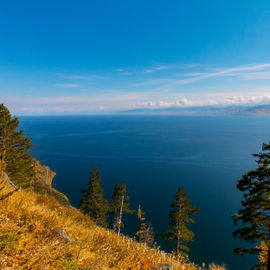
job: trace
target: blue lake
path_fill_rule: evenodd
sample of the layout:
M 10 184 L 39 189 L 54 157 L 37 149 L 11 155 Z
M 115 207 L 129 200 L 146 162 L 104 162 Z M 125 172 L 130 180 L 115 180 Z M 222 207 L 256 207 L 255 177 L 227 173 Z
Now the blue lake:
M 169 204 L 173 199 L 178 187 L 184 186 L 194 205 L 200 206 L 201 210 L 195 217 L 196 222 L 191 228 L 195 234 L 195 241 L 189 245 L 190 249 L 190 259 L 196 263 L 209 262 L 223 263 L 233 270 L 250 269 L 256 262 L 257 258 L 250 256 L 239 257 L 233 253 L 232 248 L 239 246 L 239 241 L 232 236 L 232 232 L 236 229 L 233 225 L 231 215 L 239 209 L 242 195 L 236 188 L 236 181 L 247 170 L 255 168 L 255 162 L 251 154 L 260 151 L 262 142 L 270 141 L 270 117 L 210 116 L 107 116 L 56 116 L 52 117 L 20 117 L 21 124 L 27 135 L 32 135 L 34 147 L 33 153 L 42 162 L 50 166 L 57 174 L 53 185 L 68 196 L 72 204 L 76 207 L 81 196 L 80 189 L 86 187 L 92 167 L 96 165 L 100 172 L 106 197 L 110 199 L 114 184 L 125 181 L 130 192 L 131 206 L 134 210 L 141 204 L 147 218 L 152 224 L 156 233 L 162 233 L 166 231 L 168 222 Z M 124 233 L 133 236 L 136 230 L 136 215 L 124 217 L 125 226 Z M 164 250 L 169 247 L 164 245 Z

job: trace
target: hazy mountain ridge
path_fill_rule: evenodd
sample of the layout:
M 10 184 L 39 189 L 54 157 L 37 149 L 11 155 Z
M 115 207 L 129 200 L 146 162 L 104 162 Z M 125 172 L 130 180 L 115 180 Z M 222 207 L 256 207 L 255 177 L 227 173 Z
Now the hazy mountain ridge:
M 232 106 L 222 107 L 214 106 L 192 107 L 184 107 L 150 108 L 141 108 L 132 110 L 124 111 L 124 113 L 128 113 L 133 114 L 131 113 L 142 114 L 169 114 L 192 115 L 246 115 L 259 115 L 263 116 L 270 115 L 270 104 L 265 105 L 249 106 Z

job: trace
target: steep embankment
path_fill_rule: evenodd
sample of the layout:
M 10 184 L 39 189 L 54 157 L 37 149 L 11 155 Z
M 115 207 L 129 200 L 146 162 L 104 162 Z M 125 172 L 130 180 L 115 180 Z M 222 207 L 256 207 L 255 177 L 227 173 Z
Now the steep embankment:
M 6 179 L 0 183 L 0 269 L 98 269 L 159 269 L 154 266 L 167 263 L 172 265 L 176 269 L 197 269 L 193 264 L 183 266 L 171 256 L 162 252 L 157 249 L 150 249 L 143 244 L 138 243 L 127 237 L 119 236 L 113 232 L 102 228 L 95 225 L 91 219 L 73 207 L 61 204 L 56 198 L 43 190 L 42 194 L 38 194 L 34 191 L 20 190 L 15 191 L 14 187 L 8 185 Z M 224 269 L 213 266 L 209 269 Z M 11 194 L 6 197 L 5 194 Z
M 49 167 L 42 164 L 38 161 L 39 160 L 34 159 L 35 174 L 34 181 L 33 185 L 34 191 L 40 194 L 46 194 L 50 195 L 55 198 L 63 205 L 71 206 L 68 197 L 63 194 L 52 187 L 52 183 L 54 176 L 55 178 L 56 173 L 52 171 Z

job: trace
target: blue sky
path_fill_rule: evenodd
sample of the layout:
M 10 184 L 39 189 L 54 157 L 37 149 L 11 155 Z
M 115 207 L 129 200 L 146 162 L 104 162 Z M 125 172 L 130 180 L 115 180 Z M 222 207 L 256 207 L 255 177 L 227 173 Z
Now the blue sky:
M 4 102 L 15 114 L 62 114 L 107 113 L 136 108 L 153 108 L 177 106 L 187 107 L 217 105 L 245 105 L 270 103 L 270 2 L 265 0 L 203 0 L 183 0 L 161 1 L 157 0 L 93 1 L 44 0 L 36 1 L 7 0 L 0 3 L 0 102 Z

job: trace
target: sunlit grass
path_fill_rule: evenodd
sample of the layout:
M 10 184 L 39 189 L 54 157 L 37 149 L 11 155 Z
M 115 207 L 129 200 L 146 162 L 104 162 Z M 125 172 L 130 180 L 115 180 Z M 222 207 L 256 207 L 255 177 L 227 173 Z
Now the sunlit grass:
M 199 269 L 193 264 L 183 264 L 178 261 L 171 255 L 157 249 L 151 249 L 143 244 L 138 243 L 127 237 L 123 236 L 119 236 L 113 232 L 102 228 L 95 225 L 91 219 L 81 213 L 75 208 L 62 206 L 52 197 L 37 194 L 31 191 L 20 190 L 4 200 L 0 201 L 0 269 L 95 269 L 151 269 L 160 264 L 172 264 L 175 269 L 183 270 Z M 69 241 L 60 236 L 59 230 L 65 230 L 71 241 Z M 226 269 L 222 267 L 212 265 L 209 269 L 214 270 Z M 7 192 L 3 189 L 0 193 Z

